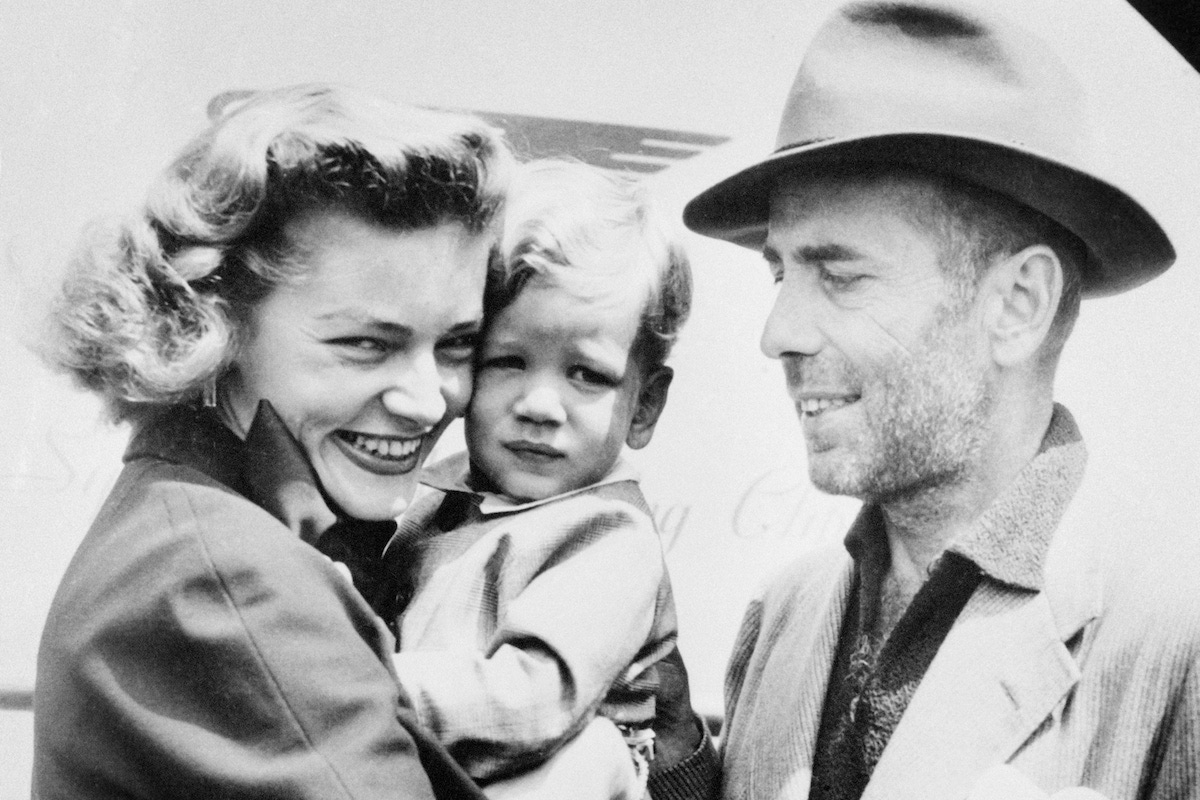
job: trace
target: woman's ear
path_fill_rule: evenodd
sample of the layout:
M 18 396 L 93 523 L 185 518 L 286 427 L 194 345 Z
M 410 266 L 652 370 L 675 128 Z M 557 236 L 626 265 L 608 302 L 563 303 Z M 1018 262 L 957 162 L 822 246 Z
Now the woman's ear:
M 984 280 L 984 289 L 988 294 L 984 311 L 984 322 L 988 334 L 993 359 L 998 366 L 1009 367 L 1032 362 L 1047 338 L 1058 309 L 1063 287 L 1063 269 L 1057 254 L 1046 245 L 1038 244 L 1026 248 L 1006 258 L 990 270 Z
M 627 445 L 633 449 L 639 449 L 648 444 L 652 437 L 657 421 L 665 407 L 669 389 L 673 376 L 673 371 L 670 367 L 660 366 L 652 373 L 642 383 L 634 412 L 626 439 Z

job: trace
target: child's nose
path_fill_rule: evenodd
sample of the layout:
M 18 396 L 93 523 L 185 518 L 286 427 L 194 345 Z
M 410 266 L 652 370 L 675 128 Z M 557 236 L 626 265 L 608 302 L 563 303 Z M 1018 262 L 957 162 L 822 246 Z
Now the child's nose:
M 514 407 L 514 413 L 521 419 L 539 424 L 560 424 L 565 421 L 565 410 L 559 394 L 553 387 L 543 383 L 533 386 L 520 397 Z

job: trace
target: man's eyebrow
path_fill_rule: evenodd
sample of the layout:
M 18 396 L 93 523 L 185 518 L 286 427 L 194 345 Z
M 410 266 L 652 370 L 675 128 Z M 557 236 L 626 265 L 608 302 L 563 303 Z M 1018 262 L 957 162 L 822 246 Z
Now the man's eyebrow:
M 862 254 L 852 248 L 837 244 L 821 244 L 819 245 L 801 245 L 791 251 L 792 259 L 798 263 L 817 263 L 853 261 L 862 259 Z M 764 246 L 762 253 L 764 260 L 769 264 L 777 264 L 781 262 L 782 258 L 778 250 L 770 244 Z
M 855 261 L 862 258 L 861 253 L 847 246 L 836 244 L 824 244 L 820 245 L 806 245 L 798 247 L 792 253 L 794 259 L 801 263 L 817 263 Z

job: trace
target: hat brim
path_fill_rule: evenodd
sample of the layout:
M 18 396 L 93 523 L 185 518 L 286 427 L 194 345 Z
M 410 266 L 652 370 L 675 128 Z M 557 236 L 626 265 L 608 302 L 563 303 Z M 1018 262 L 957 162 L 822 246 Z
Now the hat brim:
M 684 222 L 692 231 L 759 250 L 765 241 L 770 195 L 780 175 L 803 175 L 805 171 L 857 164 L 890 164 L 917 168 L 967 181 L 1004 195 L 1047 216 L 1077 236 L 1088 249 L 1088 263 L 1084 265 L 1083 294 L 1089 297 L 1115 294 L 1137 286 L 1164 272 L 1175 260 L 1175 252 L 1164 230 L 1140 204 L 1120 189 L 1096 177 L 1034 151 L 999 142 L 941 132 L 907 132 L 825 140 L 784 149 L 709 188 L 690 201 L 684 209 Z

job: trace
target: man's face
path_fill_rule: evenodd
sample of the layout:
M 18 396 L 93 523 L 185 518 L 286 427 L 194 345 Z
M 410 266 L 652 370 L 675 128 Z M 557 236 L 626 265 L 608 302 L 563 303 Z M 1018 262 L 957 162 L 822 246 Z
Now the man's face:
M 986 343 L 975 308 L 955 296 L 939 265 L 940 241 L 916 223 L 912 210 L 932 189 L 912 178 L 783 181 L 773 195 L 764 255 L 780 287 L 761 340 L 764 353 L 783 362 L 788 391 L 800 415 L 807 446 L 811 481 L 821 490 L 880 502 L 910 495 L 927 488 L 969 478 L 984 439 L 990 405 Z

